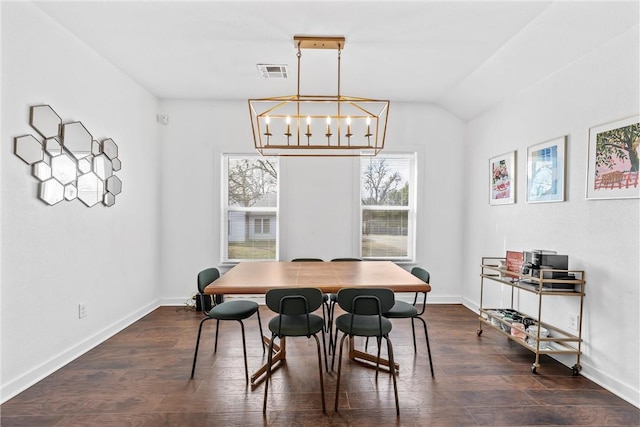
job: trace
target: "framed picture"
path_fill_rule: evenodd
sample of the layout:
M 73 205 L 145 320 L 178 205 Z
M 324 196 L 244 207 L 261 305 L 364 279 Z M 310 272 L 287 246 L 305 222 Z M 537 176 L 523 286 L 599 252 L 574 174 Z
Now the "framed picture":
M 527 190 L 526 199 L 527 203 L 535 203 L 564 201 L 565 177 L 565 155 L 566 137 L 564 136 L 552 140 L 528 147 L 527 152 Z
M 589 150 L 587 170 L 587 184 L 586 195 L 587 199 L 640 198 L 639 172 L 640 166 L 640 115 L 630 117 L 591 128 L 589 134 Z
M 516 162 L 516 152 L 514 151 L 498 156 L 491 158 L 489 162 L 490 182 L 490 205 L 496 205 L 511 204 L 515 203 Z

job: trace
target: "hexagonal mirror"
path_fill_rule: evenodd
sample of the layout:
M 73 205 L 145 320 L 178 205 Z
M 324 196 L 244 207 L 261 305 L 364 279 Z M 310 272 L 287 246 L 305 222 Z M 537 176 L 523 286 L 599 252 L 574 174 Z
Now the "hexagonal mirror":
M 45 140 L 45 144 L 44 145 L 46 153 L 52 156 L 56 156 L 62 154 L 62 146 L 60 142 L 57 138 L 50 138 Z
M 91 151 L 94 156 L 101 154 L 102 150 L 101 143 L 95 140 L 93 141 L 92 142 L 92 147 Z
M 30 165 L 39 161 L 43 160 L 44 152 L 42 144 L 32 135 L 26 135 L 15 138 L 15 145 L 14 150 L 15 154 L 28 164 Z
M 77 169 L 75 161 L 65 154 L 51 158 L 51 164 L 52 176 L 57 179 L 63 184 L 68 184 L 75 180 L 77 176 Z
M 114 205 L 115 203 L 115 197 L 114 195 L 110 193 L 106 193 L 104 197 L 103 204 L 109 207 Z
M 92 150 L 92 142 L 93 140 L 91 135 L 81 122 L 74 122 L 72 123 L 64 124 L 62 127 L 63 143 L 64 148 L 75 158 L 78 160 L 91 154 Z
M 88 158 L 84 158 L 78 161 L 78 168 L 82 173 L 86 173 L 91 171 L 92 163 L 92 161 Z
M 116 176 L 112 176 L 107 179 L 106 184 L 106 191 L 112 194 L 115 195 L 121 194 L 120 193 L 122 189 L 122 183 L 120 179 Z
M 52 108 L 48 105 L 31 106 L 30 113 L 30 126 L 46 139 L 48 138 L 52 138 L 59 135 L 60 131 L 60 127 L 62 120 Z
M 47 180 L 47 179 L 51 178 L 52 174 L 51 167 L 44 162 L 45 161 L 41 161 L 33 164 L 33 174 L 38 180 L 43 181 Z
M 69 184 L 64 187 L 64 196 L 65 200 L 70 201 L 76 198 L 77 196 L 77 189 L 74 184 Z
M 102 154 L 93 158 L 93 171 L 100 179 L 105 180 L 110 177 L 113 173 L 112 163 L 106 155 Z
M 109 159 L 113 159 L 117 157 L 118 155 L 118 148 L 114 141 L 111 139 L 107 139 L 102 142 L 102 151 Z
M 90 207 L 103 200 L 104 190 L 104 183 L 92 172 L 79 176 L 77 182 L 78 198 L 86 205 Z
M 112 160 L 112 166 L 114 171 L 119 171 L 121 168 L 121 161 L 117 158 L 113 159 Z
M 40 184 L 40 199 L 49 205 L 53 205 L 63 200 L 64 196 L 64 186 L 54 178 L 45 181 Z

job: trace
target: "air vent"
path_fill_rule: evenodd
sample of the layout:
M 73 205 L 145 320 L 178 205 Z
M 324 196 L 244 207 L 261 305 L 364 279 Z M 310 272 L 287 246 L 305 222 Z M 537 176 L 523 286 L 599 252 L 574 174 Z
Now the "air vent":
M 262 77 L 266 79 L 274 79 L 287 78 L 288 74 L 287 65 L 285 64 L 257 64 L 257 67 Z

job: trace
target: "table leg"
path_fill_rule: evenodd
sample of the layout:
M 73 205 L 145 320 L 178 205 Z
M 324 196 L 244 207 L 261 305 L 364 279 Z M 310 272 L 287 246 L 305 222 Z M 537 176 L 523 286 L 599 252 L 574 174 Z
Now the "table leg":
M 363 363 L 366 366 L 375 367 L 376 362 L 378 359 L 376 355 L 371 354 L 355 349 L 354 338 L 349 336 L 349 358 L 354 361 Z M 389 360 L 382 358 L 379 359 L 379 364 L 388 368 L 389 364 Z M 394 364 L 396 372 L 399 368 L 399 365 L 396 361 Z
M 286 354 L 286 337 L 282 337 L 280 340 L 280 345 L 273 343 L 273 349 L 274 353 L 272 357 L 272 365 L 271 369 L 272 373 L 277 369 L 285 362 Z M 267 363 L 265 362 L 251 377 L 251 386 L 257 386 L 264 381 L 267 370 Z M 263 342 L 268 346 L 271 344 L 271 339 L 263 335 Z

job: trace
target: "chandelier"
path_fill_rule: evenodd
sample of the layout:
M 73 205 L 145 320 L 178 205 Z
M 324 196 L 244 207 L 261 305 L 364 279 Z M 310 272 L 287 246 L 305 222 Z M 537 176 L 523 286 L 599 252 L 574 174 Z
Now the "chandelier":
M 290 95 L 248 100 L 255 148 L 262 155 L 291 156 L 376 156 L 384 147 L 389 107 L 389 101 L 347 96 L 341 95 L 340 78 L 340 60 L 345 41 L 345 37 L 320 37 L 294 36 L 294 41 L 297 48 L 297 95 Z M 333 95 L 304 95 L 300 93 L 301 72 L 300 67 L 303 49 L 335 49 L 337 53 L 337 93 Z

